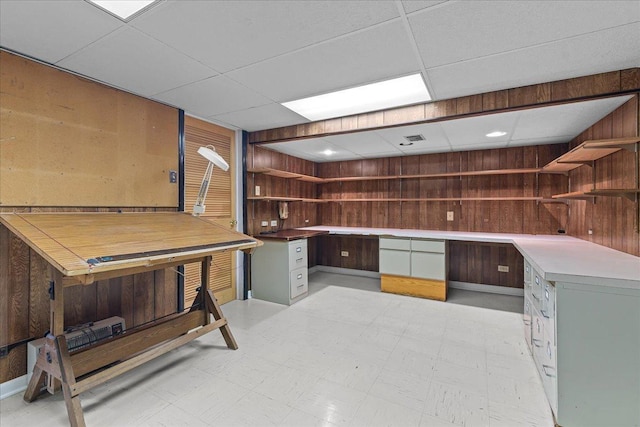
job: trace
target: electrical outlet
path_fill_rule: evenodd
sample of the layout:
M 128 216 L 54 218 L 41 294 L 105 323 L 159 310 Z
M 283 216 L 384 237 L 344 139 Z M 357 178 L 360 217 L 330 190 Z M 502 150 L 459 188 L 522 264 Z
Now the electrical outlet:
M 588 235 L 593 235 L 593 230 L 592 229 L 588 229 Z
M 304 221 L 305 223 L 309 223 L 309 219 L 305 219 Z
M 260 196 L 261 189 L 259 185 L 256 185 L 255 188 L 255 196 Z
M 170 170 L 169 173 L 169 182 L 172 183 L 177 183 L 177 172 L 174 170 Z
M 341 256 L 343 257 L 347 257 L 349 256 L 349 252 L 347 251 L 341 251 Z
M 263 227 L 267 227 L 268 225 L 268 221 L 261 221 L 261 226 Z
M 509 266 L 499 265 L 498 266 L 498 270 L 499 272 L 503 272 L 508 273 L 509 271 Z
M 271 225 L 272 227 L 276 227 L 278 224 L 277 220 L 271 220 Z
M 454 221 L 454 212 L 452 211 L 447 211 L 447 221 Z

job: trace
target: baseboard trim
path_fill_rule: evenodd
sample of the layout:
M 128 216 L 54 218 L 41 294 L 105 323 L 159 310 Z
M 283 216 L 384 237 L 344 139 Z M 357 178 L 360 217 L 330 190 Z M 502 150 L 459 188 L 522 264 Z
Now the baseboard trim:
M 524 296 L 524 289 L 514 288 L 499 286 L 485 284 L 481 284 L 465 282 L 453 281 L 449 281 L 447 285 L 451 288 L 465 290 L 506 295 L 515 296 Z
M 0 400 L 1 400 L 26 390 L 27 386 L 27 374 L 22 376 L 0 384 Z
M 325 272 L 356 276 L 379 279 L 380 277 L 380 273 L 371 271 L 352 269 L 337 267 L 317 265 L 308 269 L 308 273 L 311 274 L 317 272 Z

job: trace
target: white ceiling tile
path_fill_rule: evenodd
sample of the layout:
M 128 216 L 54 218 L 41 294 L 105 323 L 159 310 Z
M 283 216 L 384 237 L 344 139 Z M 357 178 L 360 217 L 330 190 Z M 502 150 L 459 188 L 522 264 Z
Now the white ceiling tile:
M 520 114 L 515 131 L 511 136 L 512 141 L 516 140 L 547 139 L 556 136 L 577 135 L 630 99 L 630 96 L 619 97 L 583 102 L 579 104 L 569 104 L 524 110 Z
M 441 7 L 425 10 L 410 16 L 409 21 L 424 62 L 427 68 L 443 65 L 536 45 L 634 22 L 640 21 L 640 8 L 637 1 L 497 1 L 449 2 Z
M 60 66 L 91 77 L 109 84 L 147 97 L 176 87 L 212 76 L 215 72 L 196 61 L 155 40 L 132 28 L 125 27 L 107 36 L 59 62 Z
M 456 152 L 461 151 L 469 151 L 491 149 L 506 148 L 508 145 L 508 141 L 501 141 L 493 143 L 472 144 L 466 145 L 452 145 L 452 151 Z
M 0 4 L 0 46 L 34 57 L 46 62 L 55 63 L 90 43 L 95 41 L 124 24 L 123 22 L 104 12 L 84 1 L 12 1 L 2 0 Z
M 445 2 L 448 0 L 403 0 L 402 2 L 405 13 L 408 14 L 440 4 Z
M 255 107 L 271 103 L 270 100 L 222 75 L 218 75 L 207 79 L 192 83 L 155 95 L 154 98 L 202 116 L 212 116 Z
M 201 61 L 215 69 L 224 72 L 251 64 L 392 19 L 398 16 L 398 10 L 393 2 L 385 1 L 368 2 L 354 1 L 329 2 L 323 1 L 189 1 L 182 0 L 169 2 L 146 13 L 131 24 L 137 28 Z
M 285 55 L 228 73 L 229 76 L 278 102 L 283 102 L 382 80 L 412 73 L 419 72 L 419 66 L 405 30 L 400 21 L 396 20 L 376 27 L 289 54 Z
M 540 83 L 640 66 L 640 23 L 636 23 L 528 49 L 521 50 L 454 64 L 427 70 L 435 98 L 446 99 L 473 94 Z
M 487 115 L 440 122 L 441 126 L 453 148 L 470 145 L 481 144 L 494 144 L 500 142 L 508 143 L 519 115 L 518 111 L 506 113 Z M 498 131 L 508 132 L 504 136 L 492 138 L 486 136 L 487 133 Z
M 402 154 L 394 146 L 378 135 L 374 131 L 369 132 L 361 132 L 331 136 L 323 138 L 338 147 L 352 152 L 359 155 L 364 156 L 385 153 L 396 153 L 397 155 Z
M 394 146 L 403 151 L 410 150 L 416 150 L 422 147 L 432 147 L 449 148 L 449 142 L 439 123 L 427 123 L 417 125 L 397 127 L 378 130 L 375 132 Z M 407 142 L 405 136 L 410 136 L 413 135 L 422 135 L 426 141 L 415 142 L 412 146 L 402 146 L 399 144 Z
M 212 116 L 213 119 L 218 119 L 230 123 L 239 128 L 248 131 L 255 131 L 263 129 L 268 129 L 298 124 L 310 122 L 309 120 L 299 115 L 277 103 L 248 108 L 238 111 Z

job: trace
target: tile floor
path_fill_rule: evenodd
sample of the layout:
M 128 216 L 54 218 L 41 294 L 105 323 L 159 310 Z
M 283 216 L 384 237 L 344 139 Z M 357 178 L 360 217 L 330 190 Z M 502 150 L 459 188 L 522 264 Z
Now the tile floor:
M 310 296 L 291 307 L 255 300 L 230 302 L 222 307 L 240 347 L 236 352 L 226 349 L 220 333 L 214 332 L 82 395 L 82 405 L 88 426 L 395 426 L 553 426 L 552 417 L 538 376 L 523 337 L 521 315 L 511 312 L 379 293 L 379 280 L 319 272 L 310 276 Z M 43 425 L 68 426 L 64 402 L 60 393 L 26 405 L 19 394 L 0 401 L 0 423 L 2 427 Z

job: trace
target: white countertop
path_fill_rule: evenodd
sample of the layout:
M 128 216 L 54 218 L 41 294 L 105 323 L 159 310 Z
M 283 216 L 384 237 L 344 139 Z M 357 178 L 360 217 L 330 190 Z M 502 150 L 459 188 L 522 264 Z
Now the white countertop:
M 564 282 L 640 290 L 640 258 L 632 255 L 566 235 L 540 235 L 426 230 L 327 226 L 314 226 L 300 229 L 306 230 L 327 231 L 331 234 L 346 235 L 368 235 L 425 238 L 462 241 L 505 243 L 513 244 L 546 280 L 556 282 Z

